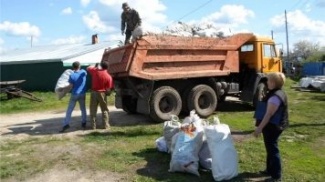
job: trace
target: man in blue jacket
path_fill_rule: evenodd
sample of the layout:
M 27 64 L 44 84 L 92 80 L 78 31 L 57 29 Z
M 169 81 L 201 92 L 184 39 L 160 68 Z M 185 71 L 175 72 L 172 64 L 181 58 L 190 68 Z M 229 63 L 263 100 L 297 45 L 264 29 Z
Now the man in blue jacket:
M 66 87 L 72 88 L 71 93 L 71 95 L 68 107 L 66 112 L 66 116 L 63 122 L 63 127 L 61 131 L 59 132 L 63 132 L 66 130 L 70 127 L 69 123 L 70 123 L 72 111 L 73 111 L 77 101 L 79 104 L 82 116 L 82 121 L 81 125 L 84 130 L 86 127 L 86 119 L 87 117 L 85 104 L 86 82 L 86 77 L 87 73 L 84 69 L 80 69 L 80 63 L 77 61 L 72 64 L 73 69 L 73 73 L 70 75 L 69 80 L 70 85 Z

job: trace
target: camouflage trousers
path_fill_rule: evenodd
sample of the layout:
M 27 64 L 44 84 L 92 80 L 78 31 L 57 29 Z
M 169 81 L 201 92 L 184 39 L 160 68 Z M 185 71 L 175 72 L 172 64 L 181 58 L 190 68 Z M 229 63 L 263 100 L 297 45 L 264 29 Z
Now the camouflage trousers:
M 92 126 L 93 130 L 97 128 L 97 113 L 98 105 L 100 106 L 102 113 L 102 122 L 103 126 L 105 129 L 109 129 L 110 125 L 109 124 L 109 110 L 107 104 L 107 97 L 105 93 L 106 92 L 99 92 L 93 91 L 91 92 L 90 103 L 90 119 Z

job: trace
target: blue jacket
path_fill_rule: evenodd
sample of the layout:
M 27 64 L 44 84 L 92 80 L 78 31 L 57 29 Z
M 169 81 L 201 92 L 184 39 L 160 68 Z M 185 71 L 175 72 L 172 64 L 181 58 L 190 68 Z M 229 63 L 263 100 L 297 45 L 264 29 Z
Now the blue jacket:
M 288 108 L 287 97 L 285 93 L 281 90 L 271 90 L 267 95 L 263 101 L 259 101 L 257 104 L 256 109 L 254 115 L 254 119 L 255 117 L 258 123 L 257 124 L 258 126 L 263 119 L 265 114 L 266 114 L 267 106 L 268 99 L 272 97 L 273 96 L 277 96 L 281 101 L 281 103 L 278 109 L 277 110 L 270 119 L 269 123 L 274 124 L 283 128 L 283 129 L 288 126 L 289 123 L 288 118 Z

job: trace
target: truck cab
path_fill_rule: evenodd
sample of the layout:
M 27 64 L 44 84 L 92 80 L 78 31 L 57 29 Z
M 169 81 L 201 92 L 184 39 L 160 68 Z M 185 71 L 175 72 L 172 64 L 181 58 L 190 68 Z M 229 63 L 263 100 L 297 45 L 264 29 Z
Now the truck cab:
M 241 84 L 242 88 L 240 98 L 244 101 L 253 102 L 253 105 L 255 105 L 256 101 L 261 99 L 261 95 L 265 94 L 267 88 L 266 83 L 266 74 L 273 72 L 282 72 L 282 63 L 281 56 L 277 50 L 274 40 L 266 37 L 261 37 L 253 36 L 250 40 L 240 47 L 239 54 L 239 58 L 241 67 L 240 69 L 242 74 L 241 75 L 245 74 L 244 78 L 245 78 Z
M 239 51 L 239 58 L 241 63 L 247 65 L 249 69 L 253 69 L 254 70 L 258 73 L 281 72 L 282 70 L 282 62 L 280 56 L 276 50 L 275 42 L 271 39 L 262 37 L 258 37 L 254 36 L 246 43 L 242 46 L 241 47 Z

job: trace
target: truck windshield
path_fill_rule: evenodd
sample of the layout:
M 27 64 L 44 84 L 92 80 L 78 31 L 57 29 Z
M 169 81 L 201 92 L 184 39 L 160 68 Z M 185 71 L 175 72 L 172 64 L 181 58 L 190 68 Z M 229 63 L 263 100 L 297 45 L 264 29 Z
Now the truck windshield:
M 273 58 L 271 57 L 276 57 L 276 53 L 275 50 L 274 45 L 268 44 L 263 44 L 263 56 L 266 57 Z
M 254 50 L 254 48 L 253 44 L 246 44 L 241 47 L 241 52 L 249 52 Z

